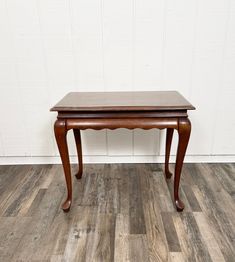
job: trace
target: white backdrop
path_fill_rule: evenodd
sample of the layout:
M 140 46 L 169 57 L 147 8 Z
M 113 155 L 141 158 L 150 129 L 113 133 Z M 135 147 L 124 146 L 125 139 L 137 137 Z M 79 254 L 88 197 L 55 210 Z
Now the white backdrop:
M 198 109 L 190 113 L 193 129 L 187 157 L 187 161 L 235 161 L 235 7 L 235 1 L 229 0 L 73 0 L 0 0 L 0 110 L 1 114 L 0 133 L 0 163 L 59 162 L 58 154 L 53 135 L 53 123 L 56 117 L 56 113 L 50 113 L 49 109 L 68 92 L 79 91 L 178 90 Z M 86 131 L 82 133 L 85 162 L 144 162 L 161 161 L 164 153 L 165 132 L 156 130 L 146 131 L 137 130 L 133 131 L 123 129 L 114 131 Z M 70 134 L 71 154 L 75 154 L 74 145 Z

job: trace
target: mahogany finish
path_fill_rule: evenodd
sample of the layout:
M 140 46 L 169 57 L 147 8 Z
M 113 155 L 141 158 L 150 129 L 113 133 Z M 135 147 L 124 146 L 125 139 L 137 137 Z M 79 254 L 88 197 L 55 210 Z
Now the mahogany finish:
M 165 172 L 166 178 L 171 178 L 172 174 L 169 170 L 169 162 L 171 146 L 172 140 L 174 129 L 172 128 L 167 128 L 166 137 L 166 141 L 165 158 Z
M 61 158 L 64 171 L 67 189 L 67 197 L 65 201 L 62 206 L 62 208 L 65 212 L 69 210 L 71 205 L 72 199 L 72 189 L 71 172 L 69 156 L 68 148 L 67 143 L 67 133 L 66 120 L 56 120 L 54 126 L 55 137 L 57 142 L 58 147 Z
M 166 178 L 170 178 L 172 175 L 169 170 L 169 159 L 173 133 L 174 129 L 178 130 L 179 137 L 176 161 L 174 183 L 174 200 L 177 211 L 183 211 L 184 205 L 179 196 L 179 189 L 180 179 L 183 162 L 191 132 L 191 124 L 188 118 L 187 110 L 191 110 L 196 109 L 181 95 L 175 91 L 157 91 L 153 92 L 114 92 L 86 93 L 82 92 L 70 93 L 52 108 L 51 111 L 57 111 L 58 115 L 54 127 L 55 135 L 63 166 L 67 189 L 67 197 L 62 207 L 65 212 L 69 211 L 72 201 L 72 190 L 71 173 L 66 135 L 68 130 L 72 129 L 74 133 L 78 157 L 79 167 L 76 177 L 80 180 L 83 171 L 82 164 L 82 150 L 80 130 L 91 129 L 99 130 L 107 128 L 110 129 L 124 128 L 131 129 L 137 128 L 148 129 L 156 128 L 161 129 L 167 128 L 165 164 L 165 172 Z
M 81 137 L 80 130 L 78 129 L 73 129 L 77 151 L 78 159 L 79 166 L 78 171 L 75 176 L 76 176 L 76 178 L 80 179 L 82 176 L 83 170 L 82 153 Z
M 58 103 L 50 111 L 110 111 L 136 111 L 163 110 L 190 110 L 195 109 L 183 96 L 176 91 L 146 91 L 144 92 L 73 92 L 69 93 Z

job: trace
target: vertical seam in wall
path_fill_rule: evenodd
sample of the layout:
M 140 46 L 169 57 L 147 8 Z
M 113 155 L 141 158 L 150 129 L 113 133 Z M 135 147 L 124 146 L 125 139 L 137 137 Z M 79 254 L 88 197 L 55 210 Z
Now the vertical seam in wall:
M 221 61 L 220 66 L 221 64 L 221 71 L 220 69 L 221 75 L 219 82 L 219 85 L 223 90 L 224 82 L 225 62 L 225 56 L 226 48 L 228 40 L 228 36 L 229 24 L 231 16 L 231 0 L 228 0 L 227 3 L 227 18 L 225 24 L 225 28 L 224 41 L 223 45 Z M 220 99 L 219 92 L 219 88 L 218 88 L 216 96 L 216 104 L 215 102 L 216 108 L 215 106 L 216 110 L 213 125 L 213 129 L 214 131 L 212 135 L 211 152 L 212 155 L 214 152 L 215 134 L 216 126 L 218 118 L 218 111 L 219 97 Z
M 132 157 L 134 154 L 134 128 L 132 131 Z
M 164 1 L 163 18 L 163 25 L 162 42 L 162 62 L 161 60 L 162 70 L 161 75 L 162 81 L 161 81 L 164 88 L 165 90 L 165 78 L 164 74 L 165 68 L 165 60 L 166 42 L 166 33 L 167 15 L 167 11 L 168 1 L 166 0 Z M 161 155 L 160 148 L 161 150 L 161 142 L 163 135 L 163 131 L 161 130 L 157 130 L 158 134 L 157 139 L 156 137 L 157 141 L 156 152 L 156 156 Z
M 2 155 L 0 155 L 1 156 L 5 156 L 5 150 L 3 145 L 3 141 L 1 131 L 0 134 L 0 146 L 2 149 Z
M 104 92 L 108 91 L 107 90 L 105 78 L 105 69 L 104 56 L 105 58 L 104 49 L 104 21 L 103 17 L 104 11 L 104 0 L 100 0 L 100 18 L 101 36 L 101 43 L 102 61 L 102 68 L 103 86 Z M 105 129 L 105 137 L 106 149 L 106 153 L 107 157 L 109 155 L 108 138 L 108 131 L 109 130 Z
M 45 47 L 44 36 L 42 28 L 40 13 L 39 4 L 38 5 L 38 0 L 35 0 L 37 16 L 38 16 L 38 20 L 40 33 L 40 38 L 42 46 L 43 58 L 44 67 L 45 71 L 47 87 L 47 91 L 49 95 L 48 101 L 51 101 L 52 94 L 51 89 L 51 82 L 49 77 L 49 73 L 47 63 L 46 49 Z M 51 138 L 53 149 L 53 150 L 55 157 L 57 154 L 55 140 L 53 135 L 53 131 L 52 130 L 51 132 Z M 51 118 L 51 126 L 53 127 L 54 125 L 54 124 Z M 53 130 L 53 128 L 51 129 Z
M 167 21 L 167 13 L 168 1 L 166 0 L 164 2 L 163 19 L 163 25 L 162 42 L 162 62 L 161 60 L 162 68 L 161 76 L 162 78 L 162 86 L 163 84 L 165 88 L 165 83 L 164 78 L 165 80 L 164 74 L 165 68 L 164 64 L 165 66 L 165 59 L 166 43 L 166 37 L 167 31 L 166 33 L 167 29 L 166 27 Z
M 3 135 L 0 130 L 0 145 L 2 148 L 2 156 L 6 157 L 4 156 L 6 155 L 5 152 L 5 147 L 3 141 Z M 4 6 L 7 14 L 8 24 L 9 26 L 9 17 L 8 13 L 6 0 L 4 2 Z M 16 64 L 15 67 L 16 69 Z M 19 90 L 19 85 L 18 88 Z M 9 27 L 10 29 L 10 26 Z
M 132 91 L 136 90 L 135 89 L 135 53 L 136 49 L 135 51 L 136 37 L 136 0 L 132 0 Z
M 76 91 L 78 87 L 77 77 L 76 76 L 77 62 L 75 56 L 74 38 L 73 35 L 73 22 L 72 5 L 72 0 L 68 0 L 68 10 L 69 14 L 70 28 L 69 36 L 67 37 L 70 37 L 71 45 L 72 65 L 73 64 L 73 87 Z M 83 140 L 83 134 L 87 131 L 80 130 L 81 136 L 81 143 Z M 70 156 L 75 156 L 70 154 L 72 153 L 69 153 Z M 68 135 L 67 138 L 68 140 Z M 74 142 L 74 139 L 73 140 Z M 83 144 L 82 145 L 83 147 Z M 56 145 L 55 146 L 56 148 Z
M 194 18 L 193 35 L 193 43 L 192 50 L 191 61 L 190 72 L 189 91 L 188 93 L 189 99 L 191 98 L 193 85 L 193 70 L 195 59 L 196 44 L 197 32 L 197 24 L 199 11 L 198 8 L 198 2 L 199 1 L 195 0 L 195 11 Z
M 155 145 L 155 156 L 159 156 L 160 154 L 160 139 L 161 131 L 163 130 L 158 129 L 157 131 L 156 129 L 155 135 L 156 139 L 155 142 L 156 140 Z
M 132 0 L 132 87 L 131 85 L 132 93 L 135 89 L 135 54 L 136 34 L 136 0 Z M 134 129 L 130 132 L 132 132 L 132 155 L 134 155 L 134 141 L 135 143 L 134 135 L 135 131 Z
M 102 60 L 102 75 L 103 79 L 104 91 L 108 91 L 105 89 L 107 88 L 106 85 L 105 76 L 105 72 L 104 57 L 105 57 L 104 52 L 104 21 L 103 17 L 104 9 L 104 0 L 100 0 L 100 19 L 101 35 L 101 44 Z
M 108 131 L 106 128 L 106 154 L 108 157 L 109 153 L 108 140 Z

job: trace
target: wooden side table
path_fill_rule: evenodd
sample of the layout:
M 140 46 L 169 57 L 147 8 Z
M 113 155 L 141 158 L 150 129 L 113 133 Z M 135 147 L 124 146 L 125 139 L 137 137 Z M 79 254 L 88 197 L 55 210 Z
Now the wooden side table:
M 125 128 L 132 129 L 136 128 L 149 129 L 155 128 L 162 129 L 167 128 L 166 142 L 165 163 L 165 175 L 168 180 L 172 175 L 168 168 L 172 137 L 175 128 L 178 132 L 179 136 L 174 179 L 174 200 L 177 211 L 183 211 L 184 205 L 179 196 L 179 186 L 181 173 L 183 162 L 191 132 L 191 124 L 188 118 L 187 110 L 191 110 L 195 109 L 185 98 L 175 91 L 157 91 L 155 92 L 100 92 L 96 93 L 78 92 L 69 93 L 58 103 L 50 111 L 57 111 L 58 115 L 54 127 L 54 131 L 63 166 L 67 189 L 67 197 L 61 208 L 66 212 L 69 211 L 72 200 L 72 191 L 71 172 L 68 148 L 66 137 L 68 130 L 73 129 L 77 150 L 79 165 L 79 169 L 76 176 L 79 180 L 82 176 L 83 169 L 82 158 L 82 151 L 80 130 L 89 129 L 87 128 L 98 130 L 106 128 L 108 129 Z

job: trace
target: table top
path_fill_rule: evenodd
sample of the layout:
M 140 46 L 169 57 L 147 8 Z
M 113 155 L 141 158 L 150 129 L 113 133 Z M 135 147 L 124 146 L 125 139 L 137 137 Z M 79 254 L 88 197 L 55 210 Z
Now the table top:
M 155 110 L 157 111 L 168 110 L 172 111 L 177 110 L 193 110 L 196 108 L 190 104 L 181 94 L 176 91 L 145 91 L 141 92 L 73 92 L 69 93 L 50 110 L 62 112 L 67 111 L 151 111 Z

